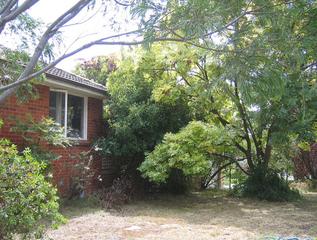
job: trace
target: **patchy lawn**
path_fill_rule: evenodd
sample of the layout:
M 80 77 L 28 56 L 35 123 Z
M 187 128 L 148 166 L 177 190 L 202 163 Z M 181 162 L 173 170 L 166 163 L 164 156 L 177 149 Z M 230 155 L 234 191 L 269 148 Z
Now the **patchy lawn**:
M 83 239 L 87 240 L 96 239 L 110 239 L 114 240 L 129 239 L 179 239 L 183 240 L 204 239 L 263 239 L 270 236 L 281 237 L 294 236 L 313 239 L 317 237 L 317 193 L 306 194 L 303 201 L 292 203 L 274 203 L 229 197 L 222 193 L 204 192 L 202 193 L 194 193 L 184 196 L 160 196 L 144 201 L 136 201 L 125 206 L 119 211 L 107 211 L 89 206 L 89 204 L 74 202 L 63 208 L 63 213 L 69 218 L 69 222 L 58 229 L 49 231 L 48 236 L 55 240 L 64 239 Z

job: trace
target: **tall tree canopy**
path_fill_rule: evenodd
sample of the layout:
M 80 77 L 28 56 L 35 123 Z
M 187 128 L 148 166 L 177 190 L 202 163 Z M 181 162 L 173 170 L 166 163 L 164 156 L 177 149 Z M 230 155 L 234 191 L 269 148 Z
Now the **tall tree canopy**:
M 228 52 L 232 50 L 232 40 L 233 29 L 237 26 L 244 32 L 249 30 L 250 34 L 248 42 L 252 42 L 263 29 L 268 29 L 266 25 L 274 25 L 274 32 L 282 31 L 288 43 L 292 43 L 293 38 L 287 38 L 287 31 L 284 27 L 293 28 L 298 36 L 309 36 L 305 44 L 310 45 L 314 38 L 316 31 L 314 18 L 316 5 L 315 1 L 302 0 L 293 2 L 269 1 L 253 1 L 245 0 L 220 2 L 211 0 L 197 1 L 176 1 L 172 0 L 160 1 L 142 0 L 127 2 L 114 1 L 78 0 L 72 7 L 68 9 L 54 21 L 46 27 L 43 26 L 42 31 L 37 32 L 32 50 L 29 59 L 23 61 L 25 68 L 18 77 L 7 83 L 0 85 L 0 104 L 20 86 L 54 66 L 62 60 L 94 45 L 134 45 L 143 44 L 148 45 L 153 42 L 164 41 L 185 42 L 206 49 L 214 51 L 224 50 Z M 114 14 L 119 11 L 126 11 L 128 17 L 127 22 L 136 19 L 138 26 L 134 29 L 109 36 L 105 34 L 105 36 L 86 43 L 76 49 L 71 49 L 58 56 L 39 69 L 35 69 L 36 64 L 44 52 L 53 44 L 52 40 L 62 30 L 80 23 L 80 21 L 76 22 L 75 17 L 85 9 L 92 9 L 96 4 L 103 5 L 100 11 L 104 11 L 105 21 L 109 26 L 116 26 L 118 21 Z M 7 27 L 14 31 L 18 29 L 22 30 L 24 35 L 30 30 L 39 29 L 31 17 L 26 12 L 40 1 L 36 0 L 21 1 L 17 0 L 0 0 L 0 35 L 4 36 Z M 312 56 L 303 67 L 315 67 L 315 51 L 310 51 L 305 54 Z M 214 44 L 215 36 L 230 44 L 224 44 L 220 48 Z M 270 41 L 278 42 L 282 40 L 274 37 Z M 293 23 L 287 19 L 294 19 Z M 122 29 L 122 25 L 117 30 Z
M 186 89 L 189 99 L 189 104 L 195 107 L 196 117 L 211 124 L 213 128 L 225 127 L 226 131 L 232 132 L 230 146 L 235 148 L 231 156 L 223 156 L 224 158 L 235 159 L 245 158 L 249 166 L 245 172 L 251 175 L 258 167 L 269 169 L 272 154 L 281 147 L 289 144 L 289 139 L 294 137 L 300 139 L 314 139 L 312 127 L 316 119 L 316 42 L 312 39 L 316 38 L 316 1 L 279 2 L 281 1 L 190 1 L 180 2 L 176 1 L 160 7 L 156 6 L 153 11 L 161 20 L 149 23 L 153 30 L 147 34 L 152 34 L 154 38 L 159 35 L 176 37 L 187 45 L 173 46 L 173 50 L 170 56 L 178 56 L 177 60 L 171 65 L 178 74 L 171 81 L 179 80 L 183 84 L 178 84 L 176 88 Z M 160 159 L 155 158 L 156 151 L 162 151 L 163 147 L 158 146 L 156 150 L 150 154 L 141 169 L 149 178 L 153 172 L 146 170 L 145 165 Z M 165 31 L 156 31 L 157 24 Z M 171 167 L 183 168 L 183 166 L 171 164 Z M 162 90 L 160 99 L 164 99 L 164 90 Z M 213 149 L 211 153 L 221 154 Z M 173 155 L 166 159 L 172 161 Z M 164 144 L 169 144 L 167 140 Z M 214 141 L 209 144 L 214 145 Z

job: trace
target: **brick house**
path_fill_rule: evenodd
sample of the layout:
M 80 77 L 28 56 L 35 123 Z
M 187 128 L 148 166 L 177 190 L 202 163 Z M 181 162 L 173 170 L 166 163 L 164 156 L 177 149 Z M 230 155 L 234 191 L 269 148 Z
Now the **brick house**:
M 74 144 L 67 148 L 48 146 L 51 151 L 61 156 L 59 159 L 52 162 L 53 184 L 58 188 L 60 195 L 64 196 L 68 195 L 71 190 L 72 178 L 75 171 L 72 167 L 79 159 L 73 156 L 80 153 L 89 150 L 93 141 L 103 133 L 103 122 L 102 118 L 103 104 L 106 94 L 106 90 L 104 86 L 57 68 L 52 68 L 46 72 L 46 80 L 41 84 L 35 86 L 40 96 L 35 100 L 31 100 L 26 103 L 18 104 L 15 96 L 8 98 L 5 103 L 0 108 L 0 119 L 4 119 L 4 125 L 0 130 L 0 138 L 7 138 L 19 146 L 24 140 L 16 133 L 9 130 L 14 124 L 10 118 L 12 115 L 20 119 L 26 118 L 31 115 L 35 121 L 39 121 L 45 117 L 51 117 L 65 129 L 65 135 Z M 101 173 L 101 160 L 94 156 L 93 163 L 93 168 L 96 176 Z M 86 187 L 86 192 L 90 192 L 97 187 L 97 180 L 92 180 Z

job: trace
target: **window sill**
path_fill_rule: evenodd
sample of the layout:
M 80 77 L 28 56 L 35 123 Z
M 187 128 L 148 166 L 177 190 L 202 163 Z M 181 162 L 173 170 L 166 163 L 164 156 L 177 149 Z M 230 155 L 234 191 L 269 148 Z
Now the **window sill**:
M 88 141 L 88 139 L 86 138 L 74 138 L 66 137 L 67 140 L 72 141 Z
M 91 143 L 88 139 L 84 139 L 78 138 L 80 139 L 70 138 L 66 138 L 70 141 L 71 145 L 70 147 L 77 146 L 90 145 Z

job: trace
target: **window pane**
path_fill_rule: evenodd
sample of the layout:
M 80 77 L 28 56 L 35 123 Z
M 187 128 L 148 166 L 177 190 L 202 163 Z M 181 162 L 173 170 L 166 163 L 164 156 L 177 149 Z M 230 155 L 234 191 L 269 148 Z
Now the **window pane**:
M 52 118 L 63 127 L 65 126 L 65 93 L 59 92 L 52 92 L 54 91 L 50 92 L 49 107 L 49 116 Z
M 68 95 L 67 108 L 67 137 L 78 138 L 83 138 L 84 136 L 84 98 L 76 96 L 70 95 Z

